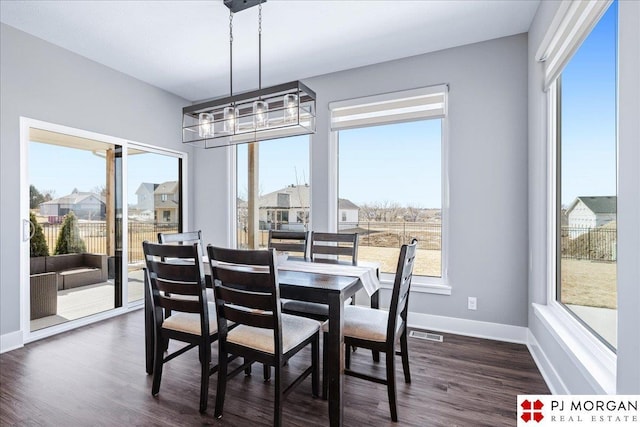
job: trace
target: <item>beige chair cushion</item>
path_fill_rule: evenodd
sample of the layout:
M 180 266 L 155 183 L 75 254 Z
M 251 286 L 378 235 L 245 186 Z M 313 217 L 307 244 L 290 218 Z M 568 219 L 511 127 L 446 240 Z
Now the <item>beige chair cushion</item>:
M 348 305 L 344 308 L 344 336 L 379 342 L 386 342 L 388 318 L 389 314 L 386 310 L 373 309 L 365 307 Z M 323 326 L 324 332 L 328 332 L 328 323 Z M 397 322 L 397 329 L 399 329 L 401 322 Z
M 320 322 L 307 318 L 285 314 L 281 315 L 283 346 L 283 353 L 287 352 L 320 330 Z M 229 332 L 227 337 L 227 341 L 238 345 L 255 349 L 267 353 L 274 354 L 274 337 L 273 330 L 254 327 L 243 325 L 239 325 Z
M 161 328 L 198 335 L 201 335 L 200 318 L 200 313 L 193 313 L 175 312 L 171 316 L 165 319 Z M 217 332 L 217 316 L 214 302 L 208 302 L 209 314 L 209 329 L 211 335 Z

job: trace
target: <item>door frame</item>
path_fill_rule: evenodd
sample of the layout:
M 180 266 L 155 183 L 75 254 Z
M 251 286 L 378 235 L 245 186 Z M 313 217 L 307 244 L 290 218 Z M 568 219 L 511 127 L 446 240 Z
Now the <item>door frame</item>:
M 121 278 L 122 284 L 123 306 L 81 318 L 31 332 L 30 323 L 30 282 L 29 278 L 30 264 L 28 219 L 29 215 L 29 128 L 36 128 L 78 137 L 90 139 L 122 147 L 122 188 L 127 189 L 128 148 L 134 148 L 178 158 L 182 160 L 182 176 L 178 177 L 182 185 L 182 210 L 181 214 L 183 227 L 188 230 L 188 202 L 187 198 L 188 156 L 186 152 L 170 149 L 132 141 L 125 139 L 62 125 L 25 117 L 20 117 L 20 210 L 21 216 L 20 225 L 21 229 L 20 244 L 20 322 L 24 344 L 129 312 L 142 307 L 143 303 L 139 301 L 129 304 L 124 298 L 128 291 L 127 274 L 127 269 L 123 268 Z M 124 266 L 128 261 L 128 240 L 127 236 L 128 224 L 128 208 L 127 191 L 123 190 L 122 220 L 123 234 L 122 250 L 124 257 L 122 262 Z

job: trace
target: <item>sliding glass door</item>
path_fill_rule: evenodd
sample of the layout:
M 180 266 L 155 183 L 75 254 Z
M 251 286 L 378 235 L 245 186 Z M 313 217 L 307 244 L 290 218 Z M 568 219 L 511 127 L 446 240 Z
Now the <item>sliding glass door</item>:
M 33 331 L 92 315 L 122 306 L 121 293 L 121 277 L 116 272 L 122 261 L 122 235 L 120 231 L 122 214 L 122 146 L 42 129 L 29 128 L 29 213 L 31 230 L 29 274 L 30 316 L 30 330 Z
M 128 151 L 128 182 L 127 186 L 128 206 L 128 290 L 127 301 L 130 303 L 142 300 L 143 296 L 143 273 L 144 261 L 142 249 L 143 240 L 157 241 L 157 234 L 161 232 L 166 233 L 177 232 L 182 229 L 182 184 L 181 179 L 182 159 L 173 155 L 156 151 L 143 147 L 130 147 Z

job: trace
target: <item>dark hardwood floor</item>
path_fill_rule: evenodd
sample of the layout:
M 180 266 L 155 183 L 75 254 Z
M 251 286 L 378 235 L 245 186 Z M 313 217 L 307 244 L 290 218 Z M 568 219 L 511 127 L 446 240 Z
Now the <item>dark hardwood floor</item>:
M 160 393 L 157 399 L 151 396 L 151 377 L 144 372 L 143 311 L 132 313 L 26 345 L 22 348 L 0 355 L 0 426 L 188 426 L 205 425 L 258 427 L 272 425 L 273 385 L 262 381 L 262 368 L 255 365 L 252 377 L 238 376 L 229 381 L 223 419 L 213 419 L 216 376 L 211 377 L 208 412 L 202 416 L 198 411 L 199 367 L 197 351 L 193 350 L 165 365 Z M 349 426 L 512 426 L 516 424 L 516 394 L 545 394 L 549 392 L 526 347 L 522 345 L 444 334 L 444 343 L 439 343 L 409 338 L 412 384 L 404 384 L 401 363 L 397 364 L 399 423 L 391 423 L 385 386 L 350 377 L 345 378 L 345 402 L 344 425 Z M 327 403 L 311 396 L 311 384 L 309 378 L 288 396 L 284 404 L 285 426 L 328 426 Z M 384 359 L 377 365 L 372 365 L 370 353 L 359 349 L 352 357 L 352 368 L 384 375 Z M 308 354 L 304 351 L 287 365 L 294 375 L 308 360 Z

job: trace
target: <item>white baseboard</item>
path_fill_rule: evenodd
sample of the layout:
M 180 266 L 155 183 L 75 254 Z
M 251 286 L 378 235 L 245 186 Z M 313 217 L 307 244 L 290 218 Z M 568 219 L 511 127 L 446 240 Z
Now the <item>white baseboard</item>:
M 495 340 L 523 344 L 527 344 L 527 336 L 528 328 L 482 321 L 464 319 L 410 312 L 408 316 L 409 321 L 408 326 L 412 328 L 417 328 L 431 331 L 435 331 Z
M 22 331 L 18 330 L 18 331 L 11 332 L 6 334 L 0 335 L 0 353 L 2 353 L 13 350 L 23 347 L 23 336 Z
M 528 329 L 527 333 L 528 339 L 527 346 L 532 357 L 537 366 L 551 393 L 555 395 L 565 395 L 570 394 L 568 389 L 560 376 L 557 372 L 553 365 L 540 346 L 534 335 Z

